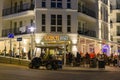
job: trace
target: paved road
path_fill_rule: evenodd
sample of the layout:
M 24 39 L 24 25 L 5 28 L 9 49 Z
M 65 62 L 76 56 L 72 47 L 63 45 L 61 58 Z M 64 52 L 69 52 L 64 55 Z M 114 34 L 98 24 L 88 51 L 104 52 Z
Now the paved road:
M 29 69 L 25 67 L 12 66 L 0 64 L 0 80 L 120 80 L 120 72 L 85 72 L 81 71 L 83 72 L 77 71 L 55 71 L 51 70 L 53 71 L 47 70 L 39 70 Z

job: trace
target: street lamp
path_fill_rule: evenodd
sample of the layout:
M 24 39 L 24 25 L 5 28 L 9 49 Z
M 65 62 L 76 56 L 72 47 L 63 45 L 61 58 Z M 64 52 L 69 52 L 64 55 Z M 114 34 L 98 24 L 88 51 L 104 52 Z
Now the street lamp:
M 34 48 L 33 50 L 34 40 L 34 32 L 36 28 L 33 26 L 32 26 L 28 29 L 30 29 L 31 35 L 31 57 L 35 56 L 33 54 L 33 52 Z

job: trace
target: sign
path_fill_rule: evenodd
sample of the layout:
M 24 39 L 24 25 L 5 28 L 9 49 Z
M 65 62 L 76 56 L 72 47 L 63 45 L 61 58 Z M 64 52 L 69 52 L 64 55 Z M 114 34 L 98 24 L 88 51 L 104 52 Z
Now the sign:
M 62 35 L 46 35 L 45 37 L 44 35 L 44 40 L 49 41 L 64 41 L 68 40 L 68 36 Z
M 8 36 L 8 38 L 14 38 L 14 34 L 13 33 L 9 33 Z
M 16 39 L 18 40 L 16 41 L 22 41 L 22 37 L 20 37 Z
M 110 54 L 109 50 L 110 52 L 110 48 L 108 44 L 104 44 L 103 46 L 102 44 L 102 52 L 109 56 Z

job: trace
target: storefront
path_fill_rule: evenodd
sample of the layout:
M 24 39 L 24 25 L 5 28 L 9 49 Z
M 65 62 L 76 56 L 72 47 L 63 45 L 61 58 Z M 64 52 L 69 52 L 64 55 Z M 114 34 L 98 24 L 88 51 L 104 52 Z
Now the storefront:
M 102 54 L 103 53 L 107 55 L 108 56 L 110 56 L 112 52 L 114 55 L 119 55 L 119 44 L 115 42 L 102 40 L 95 38 L 81 35 L 79 35 L 77 47 L 78 47 L 78 51 L 82 53 L 83 53 L 83 56 L 87 51 L 89 53 L 94 52 L 96 54 Z
M 41 43 L 36 43 L 35 50 L 36 54 L 34 55 L 39 56 L 40 56 L 42 52 L 43 53 L 47 55 L 49 54 L 50 55 L 54 56 L 54 58 L 59 58 L 60 59 L 61 58 L 62 60 L 64 53 L 69 52 L 71 52 L 71 41 L 69 37 L 70 36 L 64 35 L 57 35 L 49 34 L 51 35 L 48 34 L 46 35 L 44 35 L 41 41 L 39 42 Z
M 100 53 L 101 47 L 100 40 L 95 39 L 91 37 L 87 37 L 85 36 L 79 35 L 78 42 L 77 47 L 78 45 L 78 51 L 82 53 L 84 53 L 81 55 L 85 56 L 83 55 L 86 54 L 88 52 L 89 53 L 93 52 L 98 53 Z
M 88 53 L 95 52 L 96 54 L 105 52 L 108 56 L 109 55 L 112 53 L 119 54 L 119 45 L 117 43 L 109 42 L 105 41 L 107 42 L 105 44 L 109 47 L 107 47 L 101 42 L 103 41 L 92 37 L 91 37 L 79 35 L 69 34 L 63 35 L 65 34 L 35 34 L 33 38 L 34 38 L 33 43 L 33 45 L 31 41 L 32 37 L 30 33 L 29 35 L 20 36 L 16 36 L 10 40 L 9 38 L 2 38 L 0 42 L 0 55 L 3 56 L 11 56 L 15 58 L 27 59 L 28 61 L 29 57 L 41 56 L 41 53 L 49 54 L 53 56 L 55 57 L 53 58 L 61 59 L 66 58 L 66 54 L 71 51 L 76 58 L 76 53 L 77 51 L 83 53 L 82 55 L 84 56 L 85 53 L 90 52 Z M 22 37 L 22 39 L 21 41 L 17 41 L 17 38 L 20 38 L 18 37 Z M 33 46 L 33 53 L 31 53 L 31 46 Z M 10 55 L 10 48 L 11 47 L 12 52 Z
M 30 56 L 32 59 L 33 55 L 34 57 L 36 56 L 40 56 L 42 52 L 43 53 L 48 54 L 55 56 L 60 56 L 62 58 L 63 58 L 63 54 L 69 52 L 73 51 L 71 50 L 72 48 L 71 44 L 72 44 L 71 40 L 68 35 L 56 34 L 36 34 L 33 36 L 29 35 L 23 36 L 17 36 L 13 38 L 9 39 L 11 38 L 5 38 L 0 41 L 1 46 L 0 47 L 0 52 L 1 50 L 0 55 L 3 56 L 10 56 L 16 58 L 28 59 Z M 21 41 L 17 41 L 17 37 L 18 38 L 21 37 L 22 39 Z M 31 48 L 33 45 L 33 53 L 31 53 Z M 34 41 L 33 39 L 33 42 L 31 42 L 32 37 L 33 37 Z M 10 47 L 12 51 L 10 54 Z M 58 58 L 59 58 L 59 57 L 55 57 Z
M 30 35 L 27 36 L 22 36 L 22 39 L 21 41 L 17 41 L 17 38 L 21 37 L 21 36 L 17 36 L 13 38 L 2 38 L 0 42 L 0 55 L 2 56 L 11 57 L 24 59 L 28 59 L 28 54 L 27 56 L 29 49 L 30 51 L 30 44 L 31 46 L 30 41 L 31 40 Z

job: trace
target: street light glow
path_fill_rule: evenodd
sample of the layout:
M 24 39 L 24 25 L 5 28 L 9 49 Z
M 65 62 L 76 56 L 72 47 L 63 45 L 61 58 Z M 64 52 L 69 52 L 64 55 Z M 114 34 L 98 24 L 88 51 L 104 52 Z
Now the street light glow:
M 29 30 L 30 28 L 30 32 L 34 32 L 36 28 L 34 27 L 30 27 Z

